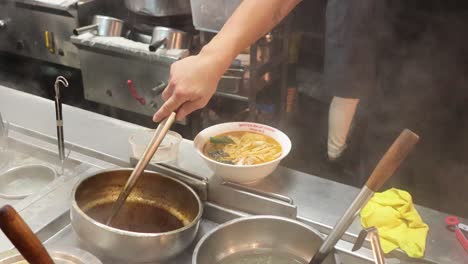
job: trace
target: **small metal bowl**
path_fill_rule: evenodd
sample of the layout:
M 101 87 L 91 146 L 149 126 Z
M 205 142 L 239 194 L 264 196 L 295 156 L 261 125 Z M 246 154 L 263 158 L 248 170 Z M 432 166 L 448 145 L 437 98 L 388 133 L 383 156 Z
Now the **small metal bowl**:
M 21 166 L 10 169 L 0 175 L 0 197 L 8 199 L 21 199 L 31 195 L 39 191 L 56 178 L 56 174 L 55 170 L 47 166 L 41 165 L 24 165 L 26 166 Z
M 48 252 L 56 264 L 103 264 L 100 260 L 93 255 L 86 251 L 76 248 L 62 248 L 58 249 L 53 249 Z M 24 260 L 23 256 L 18 253 L 17 250 L 11 250 L 4 253 L 0 254 L 0 264 L 27 264 L 28 262 Z

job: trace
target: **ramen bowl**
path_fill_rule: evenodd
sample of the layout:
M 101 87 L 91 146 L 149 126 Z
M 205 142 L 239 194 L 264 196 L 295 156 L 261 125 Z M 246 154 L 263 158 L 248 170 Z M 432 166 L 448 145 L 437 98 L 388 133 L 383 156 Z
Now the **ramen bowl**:
M 206 163 L 214 173 L 216 175 L 228 182 L 243 184 L 251 184 L 260 181 L 272 173 L 277 167 L 283 158 L 285 158 L 289 153 L 291 149 L 291 142 L 287 135 L 275 128 L 263 124 L 244 122 L 230 122 L 216 125 L 207 128 L 201 131 L 194 139 L 194 146 L 198 154 L 203 158 Z M 230 132 L 235 132 L 237 131 L 259 133 L 270 137 L 280 144 L 282 151 L 281 155 L 275 159 L 264 163 L 249 165 L 233 165 L 220 162 L 214 160 L 205 155 L 203 152 L 205 145 L 209 142 L 211 137 L 213 137 Z

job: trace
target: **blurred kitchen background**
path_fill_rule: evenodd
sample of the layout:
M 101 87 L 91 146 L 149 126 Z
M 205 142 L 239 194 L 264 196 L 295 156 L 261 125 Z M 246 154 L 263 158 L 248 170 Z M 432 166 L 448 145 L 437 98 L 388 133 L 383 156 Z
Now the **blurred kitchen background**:
M 347 184 L 360 185 L 386 149 L 404 128 L 410 128 L 422 137 L 420 143 L 388 186 L 404 189 L 411 193 L 416 203 L 439 210 L 468 217 L 468 138 L 468 1 L 415 0 L 411 1 L 395 0 L 379 1 L 378 16 L 379 61 L 378 68 L 379 83 L 366 111 L 360 109 L 349 143 L 349 147 L 342 158 L 332 163 L 326 156 L 328 111 L 331 95 L 322 85 L 326 0 L 303 0 L 298 8 L 278 27 L 237 57 L 219 84 L 218 91 L 207 107 L 195 113 L 174 128 L 189 140 L 205 127 L 221 122 L 246 120 L 269 124 L 281 129 L 289 135 L 293 142 L 293 151 L 282 165 Z M 0 0 L 0 84 L 53 100 L 53 83 L 58 75 L 65 76 L 71 85 L 62 93 L 64 103 L 149 127 L 156 127 L 150 117 L 162 102 L 159 95 L 167 81 L 171 63 L 198 51 L 221 27 L 220 21 L 232 11 L 239 1 L 182 0 L 173 2 L 163 10 L 156 10 L 134 4 L 129 0 Z M 120 38 L 96 38 L 90 33 L 73 36 L 73 29 L 93 24 L 93 15 L 106 15 L 126 21 Z M 146 50 L 150 42 L 155 40 L 152 34 L 154 26 L 175 28 L 190 36 L 190 41 L 174 44 L 177 49 L 170 52 L 166 49 Z

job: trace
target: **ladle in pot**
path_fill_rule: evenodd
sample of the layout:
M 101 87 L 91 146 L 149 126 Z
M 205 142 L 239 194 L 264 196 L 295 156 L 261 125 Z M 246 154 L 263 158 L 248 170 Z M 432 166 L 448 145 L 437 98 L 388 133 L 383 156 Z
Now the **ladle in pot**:
M 5 234 L 20 253 L 29 263 L 36 264 L 54 264 L 54 262 L 49 254 L 41 242 L 12 206 L 6 205 L 0 209 L 0 227 Z
M 106 223 L 109 226 L 111 226 L 113 220 L 118 213 L 121 208 L 134 187 L 137 181 L 152 158 L 167 133 L 174 122 L 176 117 L 176 113 L 172 112 L 166 119 L 159 124 L 154 134 L 152 139 L 143 154 L 130 176 L 122 190 L 118 198 L 114 204 L 112 208 L 111 213 Z
M 341 218 L 308 264 L 320 264 L 334 248 L 336 244 L 354 220 L 358 213 L 373 195 L 374 193 L 378 191 L 393 174 L 413 148 L 419 139 L 419 136 L 407 129 L 405 129 L 387 151 L 379 162 L 364 186 L 362 187 L 361 191 Z

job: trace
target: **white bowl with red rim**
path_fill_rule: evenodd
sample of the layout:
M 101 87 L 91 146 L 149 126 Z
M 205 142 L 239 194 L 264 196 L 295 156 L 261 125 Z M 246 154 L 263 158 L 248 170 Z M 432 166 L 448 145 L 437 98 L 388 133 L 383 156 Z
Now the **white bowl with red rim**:
M 224 179 L 225 181 L 242 184 L 252 184 L 270 175 L 277 167 L 282 159 L 288 155 L 291 149 L 291 142 L 288 136 L 279 130 L 275 128 L 265 125 L 256 123 L 244 122 L 228 122 L 209 127 L 201 131 L 194 139 L 194 146 L 198 153 L 205 161 L 209 167 L 213 170 L 214 174 Z M 269 136 L 278 142 L 282 148 L 282 152 L 281 156 L 274 160 L 264 163 L 252 165 L 234 165 L 222 163 L 214 160 L 208 157 L 203 153 L 203 149 L 206 143 L 209 142 L 210 138 L 222 134 L 237 131 L 243 131 L 259 133 Z

